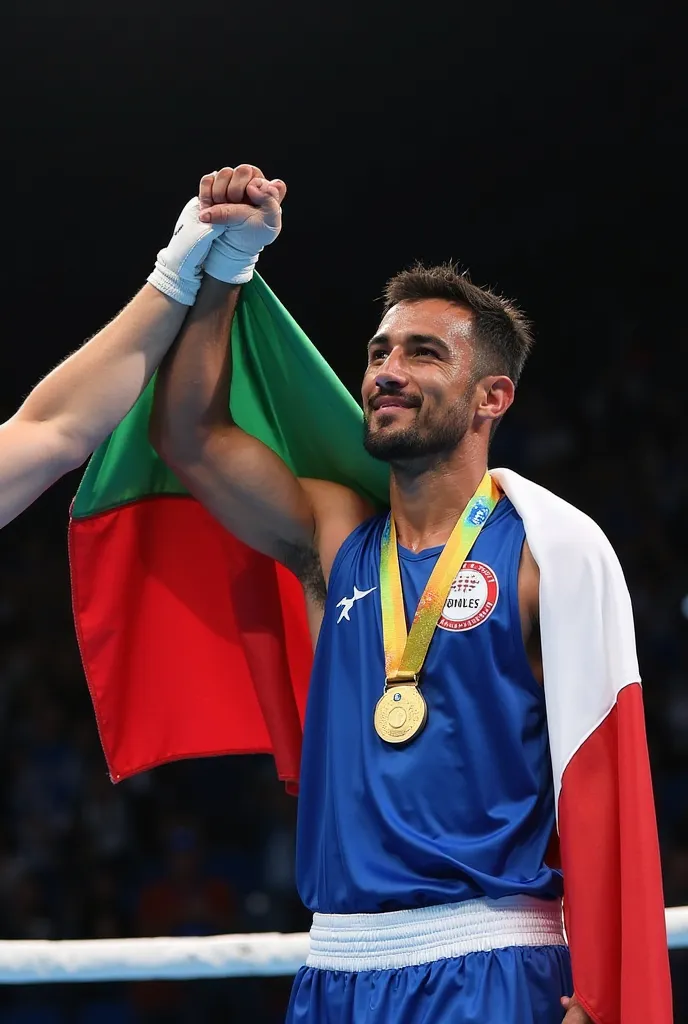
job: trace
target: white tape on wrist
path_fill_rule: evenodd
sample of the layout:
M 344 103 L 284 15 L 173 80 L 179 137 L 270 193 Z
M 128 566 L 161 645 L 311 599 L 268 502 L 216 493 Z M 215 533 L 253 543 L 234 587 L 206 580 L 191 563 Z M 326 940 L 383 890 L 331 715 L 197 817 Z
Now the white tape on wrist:
M 201 283 L 202 271 L 213 242 L 224 230 L 224 226 L 202 223 L 199 219 L 200 206 L 198 198 L 194 197 L 183 208 L 167 247 L 159 251 L 154 269 L 147 281 L 160 291 L 181 304 L 190 306 L 194 304 Z
M 241 251 L 230 244 L 229 239 L 232 233 L 225 230 L 224 234 L 214 240 L 209 254 L 205 262 L 205 272 L 210 276 L 220 281 L 233 284 L 244 284 L 251 280 L 261 249 L 254 255 Z

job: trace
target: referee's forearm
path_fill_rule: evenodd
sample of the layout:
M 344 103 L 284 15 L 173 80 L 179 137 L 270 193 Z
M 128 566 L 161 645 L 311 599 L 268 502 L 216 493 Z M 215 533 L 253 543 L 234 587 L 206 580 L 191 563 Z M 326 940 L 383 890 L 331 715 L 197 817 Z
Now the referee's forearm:
M 46 376 L 33 390 L 17 413 L 17 420 L 51 427 L 72 451 L 71 461 L 81 461 L 110 434 L 135 403 L 178 333 L 188 309 L 147 284 L 117 316 L 91 339 Z

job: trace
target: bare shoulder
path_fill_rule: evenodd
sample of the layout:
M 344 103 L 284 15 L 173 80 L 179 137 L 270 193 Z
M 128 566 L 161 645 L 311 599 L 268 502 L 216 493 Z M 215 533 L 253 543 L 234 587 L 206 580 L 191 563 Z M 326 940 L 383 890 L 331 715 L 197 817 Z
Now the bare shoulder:
M 308 495 L 316 525 L 316 548 L 325 581 L 328 581 L 333 562 L 343 542 L 355 528 L 371 516 L 375 510 L 371 503 L 351 489 L 339 484 L 315 479 L 301 479 L 300 483 Z
M 314 511 L 332 512 L 339 508 L 356 514 L 360 513 L 366 516 L 373 514 L 374 510 L 372 504 L 352 489 L 343 485 L 329 481 L 309 478 L 300 478 L 300 482 L 308 494 Z

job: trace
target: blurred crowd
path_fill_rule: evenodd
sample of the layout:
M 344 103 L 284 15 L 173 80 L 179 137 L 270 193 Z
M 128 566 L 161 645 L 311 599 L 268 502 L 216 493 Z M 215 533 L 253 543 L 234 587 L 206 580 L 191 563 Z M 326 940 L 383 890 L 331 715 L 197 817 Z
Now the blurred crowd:
M 283 792 L 268 758 L 206 759 L 165 766 L 114 786 L 108 780 L 71 622 L 65 534 L 67 504 L 78 478 L 63 483 L 0 536 L 0 937 L 15 939 L 179 935 L 271 930 L 304 931 L 310 923 L 295 894 L 293 881 L 295 801 Z M 526 373 L 516 406 L 495 438 L 492 465 L 509 465 L 567 498 L 598 521 L 612 541 L 626 573 L 634 604 L 659 823 L 667 905 L 688 904 L 688 576 L 682 533 L 688 508 L 688 478 L 682 466 L 682 397 L 667 386 L 665 344 L 655 345 L 630 327 L 620 328 L 601 354 L 577 350 L 573 326 L 568 384 Z M 250 1019 L 253 1024 L 275 1024 L 283 1019 L 291 979 L 237 979 L 213 982 L 0 987 L 0 1020 L 5 1024 L 229 1024 Z M 672 954 L 678 1018 L 688 1011 L 688 950 Z

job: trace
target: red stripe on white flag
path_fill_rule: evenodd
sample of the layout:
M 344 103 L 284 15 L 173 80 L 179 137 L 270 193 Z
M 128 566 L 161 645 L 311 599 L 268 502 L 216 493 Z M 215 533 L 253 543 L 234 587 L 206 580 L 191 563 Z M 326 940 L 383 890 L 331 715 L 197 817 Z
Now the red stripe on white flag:
M 574 754 L 563 775 L 559 806 L 560 849 L 565 883 L 564 911 L 576 992 L 583 1007 L 596 1024 L 669 1024 L 673 1021 L 664 906 L 654 804 L 647 749 L 641 687 L 635 683 L 622 689 L 611 712 Z

